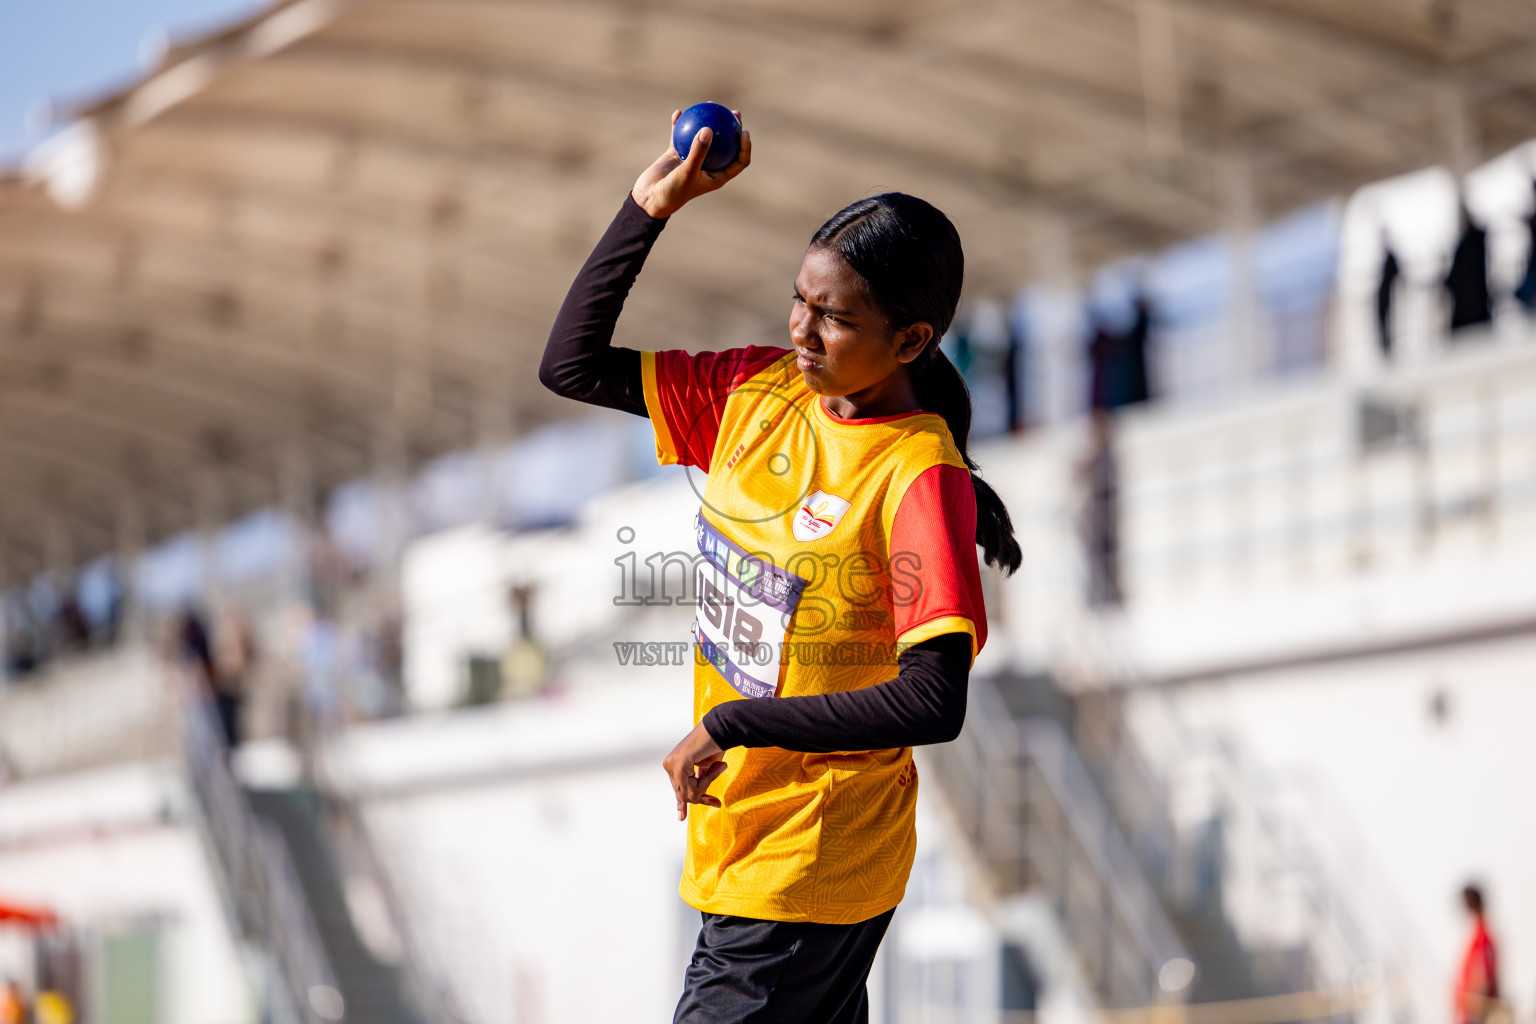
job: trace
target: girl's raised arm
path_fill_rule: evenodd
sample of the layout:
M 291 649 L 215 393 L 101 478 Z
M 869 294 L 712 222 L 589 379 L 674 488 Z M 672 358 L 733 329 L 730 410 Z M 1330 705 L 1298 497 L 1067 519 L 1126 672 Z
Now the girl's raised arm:
M 646 416 L 638 351 L 611 347 L 615 326 L 629 292 L 651 248 L 670 215 L 691 199 L 718 189 L 742 171 L 751 162 L 750 134 L 743 130 L 740 156 L 732 165 L 712 175 L 701 168 L 713 134 L 705 128 L 696 135 L 687 158 L 680 160 L 670 148 L 638 177 L 635 186 L 571 286 L 549 336 L 539 371 L 539 380 L 554 393 L 575 400 Z

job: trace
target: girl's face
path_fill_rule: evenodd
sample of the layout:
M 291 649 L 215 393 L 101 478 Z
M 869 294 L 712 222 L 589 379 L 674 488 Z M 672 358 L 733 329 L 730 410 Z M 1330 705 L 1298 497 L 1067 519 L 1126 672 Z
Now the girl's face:
M 813 246 L 807 251 L 795 283 L 794 302 L 789 324 L 798 366 L 809 389 L 828 398 L 850 398 L 858 415 L 883 415 L 865 407 L 888 404 L 911 392 L 904 366 L 916 358 L 932 338 L 932 328 L 926 322 L 896 329 L 867 296 L 863 279 L 833 250 Z

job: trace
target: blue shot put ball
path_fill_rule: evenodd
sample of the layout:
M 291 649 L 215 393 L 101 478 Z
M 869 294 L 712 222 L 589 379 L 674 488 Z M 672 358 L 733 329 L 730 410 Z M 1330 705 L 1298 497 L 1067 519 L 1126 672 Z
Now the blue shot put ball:
M 702 102 L 689 107 L 681 113 L 674 126 L 672 138 L 674 150 L 680 159 L 685 159 L 699 130 L 706 127 L 712 129 L 713 137 L 702 168 L 709 173 L 718 173 L 731 165 L 738 157 L 741 146 L 741 123 L 729 108 L 714 102 Z

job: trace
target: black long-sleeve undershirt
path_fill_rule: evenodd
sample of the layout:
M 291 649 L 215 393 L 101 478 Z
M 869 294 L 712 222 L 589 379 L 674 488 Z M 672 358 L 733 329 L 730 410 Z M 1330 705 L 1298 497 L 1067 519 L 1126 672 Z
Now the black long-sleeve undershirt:
M 953 740 L 964 722 L 971 651 L 969 635 L 948 632 L 908 648 L 899 655 L 897 678 L 857 691 L 773 699 L 729 701 L 714 708 L 703 719 L 704 728 L 721 748 L 770 746 L 810 753 L 899 748 Z M 539 381 L 559 396 L 647 417 L 639 352 L 610 345 L 618 317 L 649 252 L 667 222 L 651 218 L 628 196 L 571 286 L 554 323 L 540 367 Z
M 831 694 L 755 700 L 733 700 L 716 706 L 702 720 L 707 731 L 721 748 L 774 746 L 809 753 L 886 749 L 952 741 L 959 734 L 965 718 L 971 643 L 968 633 L 946 633 L 908 648 L 898 658 L 898 677 L 863 689 Z
M 651 218 L 627 195 L 624 203 L 573 282 L 552 327 L 539 372 L 540 382 L 555 394 L 589 404 L 625 411 L 646 417 L 639 351 L 610 346 L 622 307 L 653 244 L 665 226 L 667 220 Z

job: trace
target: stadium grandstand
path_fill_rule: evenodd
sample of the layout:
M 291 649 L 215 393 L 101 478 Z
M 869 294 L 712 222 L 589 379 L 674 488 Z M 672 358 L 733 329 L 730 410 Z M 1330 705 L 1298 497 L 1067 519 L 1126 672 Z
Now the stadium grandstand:
M 671 224 L 628 303 L 617 340 L 640 350 L 781 345 L 798 261 L 818 224 L 852 199 L 892 188 L 924 197 L 951 216 L 966 246 L 966 299 L 943 344 L 975 401 L 973 454 L 1012 512 L 1025 560 L 1012 578 L 983 569 L 991 640 L 974 662 L 966 727 L 955 742 L 920 748 L 917 865 L 868 984 L 878 1024 L 1428 1024 L 1452 1016 L 1466 883 L 1486 894 L 1502 980 L 1472 1024 L 1536 1014 L 1536 900 L 1530 671 L 1536 648 L 1536 288 L 1536 8 L 1520 0 L 1088 0 L 1084 2 L 556 0 L 279 0 L 216 32 L 167 43 L 131 83 L 56 105 L 52 130 L 0 177 L 0 1021 L 96 1024 L 570 1024 L 664 1019 L 677 1003 L 699 918 L 676 894 L 685 843 L 657 765 L 691 719 L 689 608 L 662 598 L 687 573 L 702 477 L 657 463 L 652 425 L 637 416 L 579 410 L 539 385 L 538 362 L 565 291 L 678 108 L 707 97 L 741 109 L 755 144 L 751 171 Z

